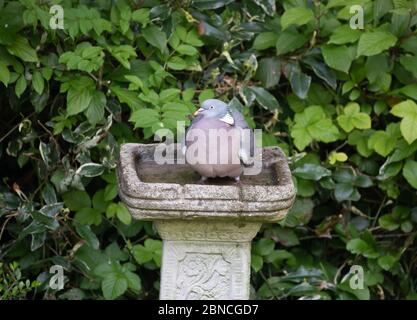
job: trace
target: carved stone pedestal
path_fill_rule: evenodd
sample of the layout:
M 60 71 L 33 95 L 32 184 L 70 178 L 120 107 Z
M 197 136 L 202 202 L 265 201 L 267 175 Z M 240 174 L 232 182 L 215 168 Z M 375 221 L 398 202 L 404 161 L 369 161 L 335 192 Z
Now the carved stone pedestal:
M 249 299 L 250 262 L 250 253 L 251 241 L 260 228 L 261 224 L 249 222 L 237 223 L 228 223 L 208 221 L 160 221 L 156 222 L 156 228 L 163 240 L 163 252 L 160 299 L 206 300 L 210 299 Z
M 279 148 L 263 148 L 262 171 L 256 176 L 242 176 L 240 185 L 226 179 L 210 180 L 203 184 L 199 183 L 199 177 L 186 164 L 156 164 L 154 160 L 154 152 L 156 145 L 124 144 L 121 149 L 118 170 L 119 194 L 134 218 L 153 221 L 157 230 L 163 241 L 160 299 L 249 299 L 250 263 L 250 250 L 251 242 L 263 223 L 276 221 L 284 218 L 294 200 L 295 192 L 290 172 L 285 158 Z

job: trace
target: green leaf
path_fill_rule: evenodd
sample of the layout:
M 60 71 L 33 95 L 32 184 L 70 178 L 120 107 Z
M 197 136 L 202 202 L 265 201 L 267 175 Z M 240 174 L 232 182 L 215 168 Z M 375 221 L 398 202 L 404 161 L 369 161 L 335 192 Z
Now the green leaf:
M 74 115 L 79 113 L 83 111 L 88 107 L 90 103 L 92 98 L 92 93 L 89 87 L 82 88 L 80 89 L 71 87 L 68 91 L 67 96 L 67 114 L 70 115 Z
M 8 84 L 10 80 L 10 73 L 9 71 L 6 63 L 2 61 L 0 61 L 0 81 L 7 87 Z
M 407 181 L 413 188 L 417 189 L 417 161 L 415 161 L 410 159 L 408 160 L 407 160 L 403 168 L 402 174 Z
M 147 8 L 142 8 L 132 12 L 131 19 L 139 23 L 143 26 L 144 26 L 149 22 L 150 18 L 150 10 Z
M 381 227 L 382 228 L 389 231 L 393 231 L 399 228 L 399 224 L 398 222 L 392 214 L 388 214 L 381 216 L 378 220 L 379 224 Z
M 311 77 L 303 73 L 298 69 L 296 69 L 291 71 L 290 76 L 290 81 L 291 87 L 294 93 L 301 99 L 305 99 L 307 96 L 310 87 L 311 81 Z
M 159 240 L 150 239 L 146 239 L 144 243 L 144 245 L 136 245 L 132 247 L 132 253 L 136 261 L 140 264 L 144 264 L 151 261 L 152 259 L 156 264 L 156 265 L 160 266 L 160 262 L 162 251 L 162 242 Z
M 377 261 L 378 261 L 378 265 L 383 269 L 387 271 L 391 269 L 397 261 L 396 258 L 390 255 L 386 255 L 388 256 L 383 256 L 379 257 Z
M 402 118 L 400 125 L 400 129 L 403 136 L 406 141 L 410 144 L 414 142 L 417 138 L 417 105 L 414 101 L 410 100 L 406 100 L 393 106 L 391 113 L 398 117 Z
M 20 58 L 24 61 L 27 62 L 38 62 L 38 59 L 36 51 L 31 47 L 27 39 L 23 37 L 19 36 L 14 40 L 12 44 L 7 46 L 7 49 L 11 54 Z
M 21 75 L 18 79 L 16 83 L 15 90 L 16 95 L 19 99 L 26 89 L 27 85 L 27 83 L 24 75 Z
M 291 52 L 301 47 L 308 41 L 308 37 L 302 33 L 298 33 L 296 30 L 288 29 L 279 34 L 276 44 L 277 55 L 283 55 L 287 53 Z
M 142 33 L 147 42 L 151 44 L 153 46 L 157 48 L 162 52 L 166 49 L 167 45 L 167 39 L 166 34 L 157 27 L 152 25 L 142 30 Z
M 258 272 L 262 269 L 263 263 L 263 258 L 261 256 L 254 254 L 252 254 L 251 257 L 251 265 L 252 269 L 256 272 Z
M 76 190 L 63 194 L 63 199 L 66 206 L 72 211 L 78 211 L 84 208 L 87 208 L 91 207 L 91 200 L 89 196 L 85 191 Z
M 31 214 L 34 221 L 35 221 L 42 225 L 51 230 L 56 230 L 59 226 L 59 224 L 55 218 L 44 213 L 45 212 L 37 211 L 33 211 Z
M 324 59 L 325 63 L 330 67 L 334 69 L 342 71 L 348 73 L 352 62 L 354 58 L 351 49 L 345 46 L 323 45 L 322 48 L 322 52 Z
M 270 254 L 274 249 L 275 245 L 275 243 L 272 239 L 268 238 L 263 238 L 254 244 L 253 248 L 253 252 L 261 256 L 265 256 Z
M 153 109 L 148 108 L 146 109 L 140 109 L 131 114 L 129 121 L 134 123 L 135 124 L 135 128 L 141 128 L 152 127 L 152 126 L 160 121 L 160 117 L 158 112 L 157 111 Z
M 139 276 L 132 272 L 128 271 L 126 271 L 125 274 L 125 276 L 128 282 L 128 287 L 137 293 L 142 289 L 141 278 L 140 280 Z
M 111 272 L 107 274 L 106 275 L 103 280 L 101 285 L 104 297 L 109 300 L 114 299 L 118 297 L 124 293 L 127 289 L 129 283 L 124 274 L 119 272 Z
M 368 141 L 368 148 L 375 150 L 379 154 L 384 157 L 391 153 L 395 146 L 398 138 L 400 134 L 399 129 L 397 125 L 392 123 L 387 126 L 386 131 L 379 130 L 374 132 L 371 136 Z
M 352 253 L 357 254 L 362 254 L 363 256 L 371 258 L 372 257 L 376 257 L 379 255 L 374 250 L 368 243 L 361 239 L 351 239 L 347 244 L 346 249 Z
M 40 72 L 36 70 L 33 74 L 32 80 L 32 84 L 34 89 L 39 95 L 42 94 L 42 93 L 44 89 L 44 80 L 42 76 L 41 72 Z
M 295 7 L 287 10 L 284 13 L 281 17 L 281 25 L 283 29 L 283 30 L 290 26 L 294 24 L 299 26 L 302 25 L 306 24 L 311 21 L 314 17 L 314 16 L 313 12 L 309 9 L 304 7 Z
M 91 224 L 98 225 L 102 222 L 102 216 L 100 211 L 96 209 L 90 208 L 83 208 L 77 212 L 75 216 L 75 220 L 79 222 L 80 224 L 84 224 L 91 225 Z
M 261 32 L 255 39 L 253 45 L 253 49 L 258 50 L 264 50 L 273 47 L 275 47 L 278 37 L 277 33 L 275 32 Z
M 120 221 L 126 225 L 129 225 L 131 222 L 132 218 L 130 213 L 126 207 L 122 202 L 119 202 L 118 207 L 116 213 L 117 217 Z
M 397 38 L 392 34 L 388 32 L 384 31 L 375 31 L 373 32 L 367 32 L 362 34 L 359 40 L 358 47 L 357 56 L 365 55 L 366 56 L 370 56 L 378 54 L 395 45 Z
M 167 64 L 167 65 L 170 69 L 179 71 L 187 68 L 187 63 L 185 60 L 178 56 L 174 56 L 170 58 Z
M 295 124 L 291 131 L 291 135 L 294 139 L 294 143 L 299 150 L 303 150 L 312 140 L 316 140 L 326 142 L 331 142 L 337 140 L 339 137 L 339 132 L 330 119 L 328 119 L 321 106 L 310 106 L 302 112 L 295 115 Z
M 86 240 L 87 244 L 94 249 L 98 249 L 99 247 L 99 241 L 95 234 L 91 230 L 90 226 L 81 224 L 76 224 L 76 230 L 77 232 L 82 238 Z
M 328 42 L 330 44 L 338 44 L 336 45 L 351 43 L 356 42 L 359 38 L 362 32 L 358 29 L 353 29 L 348 25 L 341 25 L 334 30 Z
M 414 77 L 417 77 L 417 56 L 401 56 L 400 61 L 404 68 L 412 73 L 413 73 Z
M 104 117 L 104 113 L 107 101 L 104 93 L 100 91 L 95 91 L 92 93 L 92 97 L 89 105 L 85 112 L 85 114 L 90 124 L 94 125 L 101 121 Z
M 336 201 L 340 202 L 348 200 L 359 200 L 360 195 L 353 185 L 349 183 L 337 183 L 334 190 L 334 193 Z
M 360 111 L 360 106 L 356 103 L 349 103 L 344 109 L 344 114 L 337 117 L 337 121 L 344 131 L 349 132 L 355 128 L 360 129 L 367 129 L 371 127 L 371 119 L 369 115 Z
M 194 7 L 201 10 L 212 10 L 220 8 L 234 1 L 232 0 L 193 0 L 192 3 L 193 7 Z
M 128 91 L 128 90 L 115 85 L 111 85 L 110 90 L 116 95 L 118 99 L 121 103 L 125 103 L 133 110 L 135 110 L 143 107 L 143 103 L 141 101 L 138 97 L 138 94 L 132 91 Z
M 279 83 L 281 73 L 280 68 L 281 70 L 281 61 L 277 58 L 264 58 L 259 62 L 255 78 L 261 81 L 262 85 L 267 88 L 271 88 L 275 86 Z
M 307 163 L 293 170 L 293 174 L 298 177 L 304 179 L 317 181 L 324 177 L 329 176 L 331 175 L 331 171 L 326 168 L 322 167 L 322 166 L 311 163 Z
M 279 108 L 279 104 L 275 97 L 270 93 L 266 90 L 260 87 L 249 87 L 250 91 L 254 93 L 256 101 L 263 107 L 266 109 L 272 110 L 277 109 Z
M 117 184 L 111 183 L 109 184 L 108 184 L 104 190 L 104 200 L 106 201 L 110 201 L 114 199 L 117 196 L 118 192 L 118 188 Z
M 182 44 L 175 48 L 175 50 L 181 54 L 190 56 L 194 56 L 198 54 L 198 50 L 194 47 L 190 45 Z

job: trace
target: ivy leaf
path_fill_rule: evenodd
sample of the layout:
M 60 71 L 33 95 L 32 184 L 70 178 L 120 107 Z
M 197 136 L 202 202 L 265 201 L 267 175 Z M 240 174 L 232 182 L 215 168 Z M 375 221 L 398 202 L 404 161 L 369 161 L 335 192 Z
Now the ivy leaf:
M 417 138 L 417 105 L 414 101 L 410 100 L 406 100 L 393 106 L 391 113 L 398 117 L 402 118 L 400 125 L 400 129 L 403 136 L 406 141 L 410 144 L 414 142 Z
M 283 30 L 294 24 L 299 26 L 302 25 L 306 24 L 311 21 L 314 17 L 314 15 L 311 9 L 306 8 L 302 7 L 296 7 L 286 10 L 284 13 L 281 17 L 281 25 L 283 29 Z
M 360 106 L 356 103 L 349 103 L 344 109 L 344 114 L 337 117 L 337 121 L 344 131 L 349 132 L 355 128 L 360 129 L 367 129 L 371 127 L 371 119 L 369 115 L 360 111 Z
M 85 163 L 77 169 L 76 173 L 80 175 L 81 176 L 89 177 L 93 177 L 101 175 L 104 171 L 104 167 L 102 164 L 92 163 Z
M 357 55 L 358 57 L 362 55 L 369 56 L 376 55 L 393 46 L 394 46 L 397 41 L 397 39 L 394 35 L 389 32 L 383 31 L 375 31 L 373 32 L 367 32 L 362 34 L 359 40 L 358 47 Z

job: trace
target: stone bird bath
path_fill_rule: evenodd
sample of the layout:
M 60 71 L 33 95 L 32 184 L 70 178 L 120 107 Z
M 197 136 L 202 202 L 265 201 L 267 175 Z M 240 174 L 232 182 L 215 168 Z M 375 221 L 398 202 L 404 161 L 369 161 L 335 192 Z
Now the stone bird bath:
M 257 175 L 242 175 L 240 184 L 236 184 L 233 180 L 219 179 L 208 180 L 204 183 L 199 182 L 200 177 L 185 164 L 169 164 L 159 165 L 154 160 L 154 151 L 157 144 L 125 144 L 121 147 L 118 171 L 119 195 L 135 219 L 154 221 L 155 226 L 163 241 L 160 299 L 174 300 L 179 299 L 249 299 L 250 261 L 250 246 L 262 223 L 274 222 L 284 218 L 294 201 L 295 191 L 290 172 L 284 155 L 278 147 L 264 148 L 262 154 L 262 172 Z

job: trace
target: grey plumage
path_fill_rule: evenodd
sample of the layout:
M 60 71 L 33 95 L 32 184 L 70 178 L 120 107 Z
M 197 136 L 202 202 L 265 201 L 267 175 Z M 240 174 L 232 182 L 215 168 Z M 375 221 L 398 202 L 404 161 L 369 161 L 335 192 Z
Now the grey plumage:
M 196 171 L 201 174 L 203 181 L 208 177 L 232 177 L 238 180 L 243 170 L 243 165 L 251 165 L 251 157 L 254 148 L 253 133 L 250 129 L 242 114 L 236 110 L 231 110 L 226 103 L 216 99 L 208 99 L 202 103 L 201 107 L 195 114 L 196 116 L 187 130 L 185 134 L 185 140 L 182 147 L 187 163 Z M 219 137 L 218 142 L 212 140 L 217 138 L 210 134 L 214 132 L 218 133 Z M 202 152 L 196 163 L 195 155 Z M 200 136 L 202 133 L 204 138 Z M 202 163 L 201 159 L 205 159 Z

